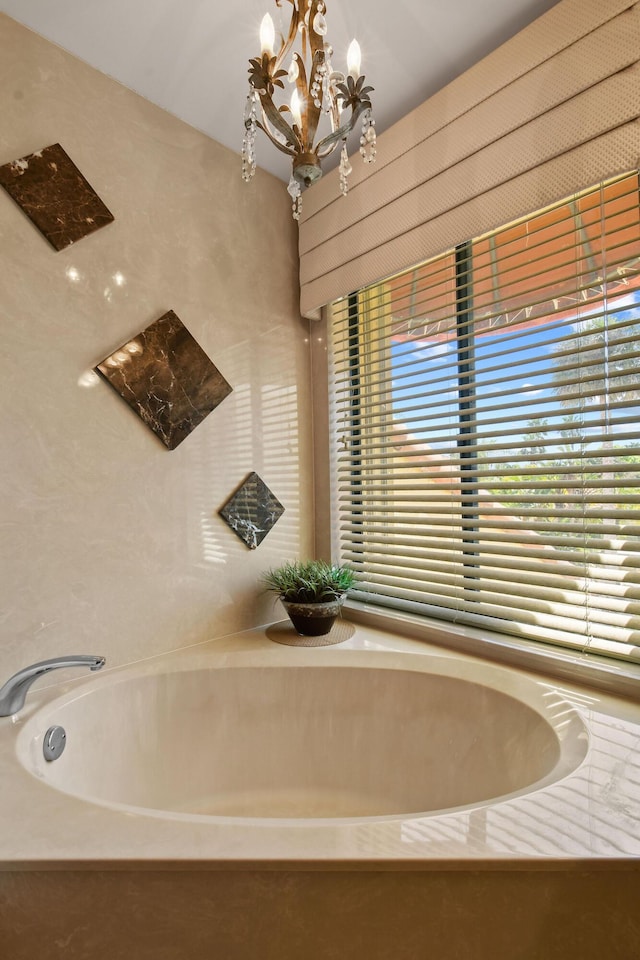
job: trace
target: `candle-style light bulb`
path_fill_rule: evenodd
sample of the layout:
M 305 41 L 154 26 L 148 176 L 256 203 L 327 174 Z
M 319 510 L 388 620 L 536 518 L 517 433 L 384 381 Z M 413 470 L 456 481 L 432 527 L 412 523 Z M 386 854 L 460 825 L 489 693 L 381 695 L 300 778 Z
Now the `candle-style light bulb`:
M 357 40 L 353 39 L 350 44 L 347 53 L 347 66 L 349 74 L 353 77 L 354 80 L 357 80 L 360 74 L 361 62 L 361 52 L 359 44 Z
M 297 89 L 295 89 L 292 94 L 290 104 L 291 110 L 294 122 L 300 130 L 302 125 L 301 120 L 301 105 L 299 95 Z
M 263 54 L 267 53 L 270 57 L 274 54 L 275 31 L 273 21 L 269 13 L 266 13 L 261 21 L 260 30 L 260 38 L 261 50 Z

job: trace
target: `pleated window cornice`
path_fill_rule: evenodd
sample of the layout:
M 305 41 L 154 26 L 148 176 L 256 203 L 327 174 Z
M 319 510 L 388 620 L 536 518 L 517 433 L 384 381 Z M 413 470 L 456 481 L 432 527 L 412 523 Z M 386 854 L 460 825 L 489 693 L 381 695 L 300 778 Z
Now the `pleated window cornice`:
M 354 162 L 349 195 L 342 198 L 334 170 L 305 193 L 299 236 L 301 299 L 302 315 L 311 315 L 323 305 L 432 256 L 462 241 L 584 188 L 608 175 L 629 169 L 637 164 L 640 146 L 640 4 L 624 0 L 564 0 L 378 137 L 378 162 L 367 167 Z
M 336 495 L 341 558 L 359 573 L 355 599 L 537 640 L 619 657 L 640 660 L 640 220 L 638 175 L 634 171 L 476 239 L 334 304 L 332 341 L 335 431 Z

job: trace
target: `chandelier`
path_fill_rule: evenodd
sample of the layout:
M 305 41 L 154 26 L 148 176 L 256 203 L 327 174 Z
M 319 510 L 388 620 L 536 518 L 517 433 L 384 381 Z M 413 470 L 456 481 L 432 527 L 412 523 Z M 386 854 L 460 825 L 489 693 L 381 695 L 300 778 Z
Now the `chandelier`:
M 326 7 L 324 0 L 274 0 L 280 9 L 286 1 L 292 5 L 291 18 L 286 38 L 282 32 L 277 39 L 273 21 L 269 13 L 265 14 L 260 29 L 261 55 L 249 61 L 249 87 L 244 116 L 245 130 L 242 153 L 242 178 L 248 182 L 254 175 L 256 166 L 255 141 L 257 128 L 261 129 L 277 149 L 292 158 L 292 172 L 287 190 L 292 198 L 294 219 L 299 220 L 302 203 L 302 189 L 322 177 L 321 162 L 342 144 L 339 169 L 341 194 L 348 193 L 348 177 L 351 171 L 346 145 L 348 136 L 361 118 L 360 152 L 365 162 L 374 162 L 376 153 L 375 122 L 372 117 L 372 105 L 369 95 L 373 88 L 364 85 L 364 75 L 360 74 L 360 47 L 356 40 L 351 41 L 347 55 L 347 75 L 333 70 L 331 59 L 333 51 L 327 40 Z M 277 91 L 285 91 L 285 78 L 293 89 L 289 101 L 277 106 L 274 100 Z

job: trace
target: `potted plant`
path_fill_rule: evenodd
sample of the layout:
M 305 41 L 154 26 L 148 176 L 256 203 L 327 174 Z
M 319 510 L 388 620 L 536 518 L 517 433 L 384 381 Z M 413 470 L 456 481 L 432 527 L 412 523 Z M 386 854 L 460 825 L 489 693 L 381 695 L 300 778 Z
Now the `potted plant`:
M 355 579 L 353 571 L 349 567 L 334 565 L 320 560 L 291 561 L 264 574 L 262 579 L 266 589 L 278 595 L 297 633 L 305 637 L 319 637 L 329 633 L 344 601 L 347 591 L 352 585 Z

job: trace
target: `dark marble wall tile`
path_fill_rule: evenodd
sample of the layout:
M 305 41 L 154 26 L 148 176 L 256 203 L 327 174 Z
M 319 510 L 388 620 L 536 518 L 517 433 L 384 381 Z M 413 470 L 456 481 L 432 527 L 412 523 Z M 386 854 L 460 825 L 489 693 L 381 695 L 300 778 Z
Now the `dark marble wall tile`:
M 284 512 L 283 506 L 256 473 L 252 472 L 221 509 L 220 515 L 237 535 L 251 549 L 256 549 Z
M 96 369 L 155 433 L 169 449 L 173 449 L 186 438 L 203 419 L 231 392 L 232 388 L 173 311 L 169 311 L 138 335 L 97 365 Z
M 54 144 L 22 158 L 0 166 L 0 183 L 56 250 L 61 250 L 78 240 L 113 221 L 114 217 L 60 145 Z

